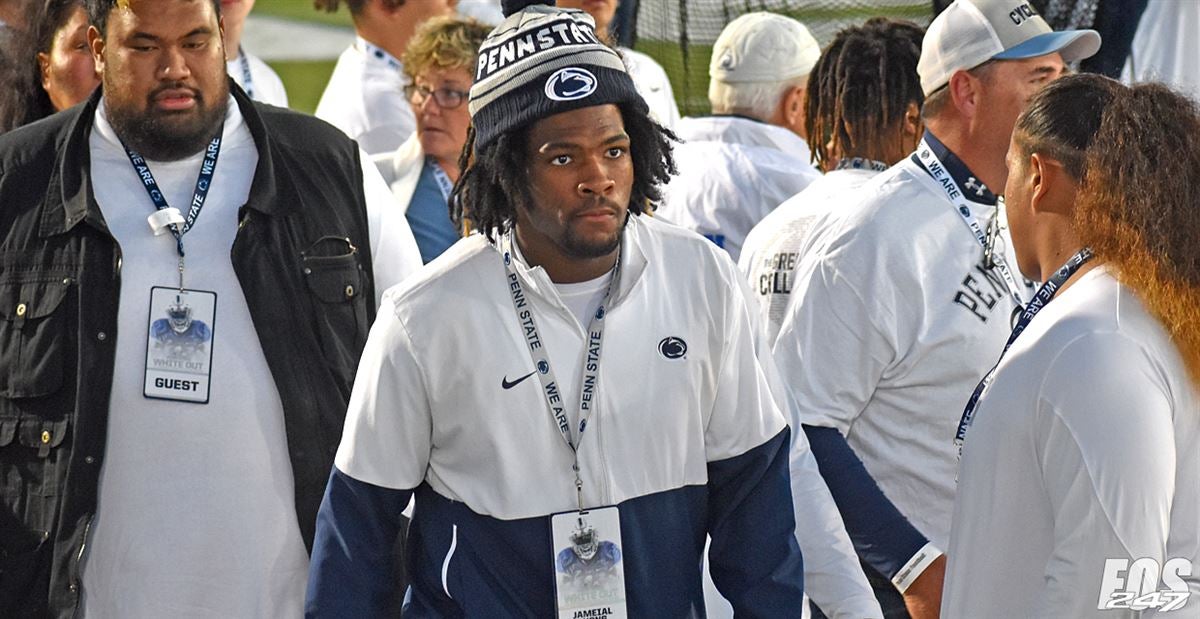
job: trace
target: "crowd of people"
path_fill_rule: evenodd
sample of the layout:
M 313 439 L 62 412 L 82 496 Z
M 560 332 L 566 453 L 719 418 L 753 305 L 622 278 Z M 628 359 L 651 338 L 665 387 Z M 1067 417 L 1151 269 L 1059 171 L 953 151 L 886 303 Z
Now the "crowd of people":
M 6 88 L 0 98 L 0 615 L 17 617 L 717 617 L 946 618 L 1200 616 L 1200 222 L 1190 188 L 1200 182 L 1200 103 L 1163 83 L 1127 83 L 1074 69 L 1104 48 L 1096 30 L 1052 28 L 1026 0 L 954 0 L 927 27 L 879 16 L 842 29 L 823 48 L 796 18 L 758 11 L 732 18 L 711 49 L 708 116 L 681 118 L 664 68 L 618 41 L 619 0 L 314 0 L 318 10 L 349 10 L 357 36 L 341 56 L 314 117 L 289 110 L 285 85 L 241 40 L 254 0 L 44 0 L 17 11 L 0 2 Z

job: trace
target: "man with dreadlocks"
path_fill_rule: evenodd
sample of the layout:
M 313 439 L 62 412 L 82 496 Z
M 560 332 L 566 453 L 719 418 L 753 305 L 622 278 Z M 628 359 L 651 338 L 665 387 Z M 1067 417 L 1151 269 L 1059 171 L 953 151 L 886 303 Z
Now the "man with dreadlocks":
M 915 153 L 869 181 L 841 216 L 830 218 L 817 247 L 800 258 L 790 300 L 772 352 L 799 405 L 803 424 L 828 429 L 809 434 L 814 452 L 860 557 L 880 576 L 876 590 L 887 617 L 933 617 L 938 614 L 953 501 L 957 450 L 952 442 L 964 399 L 995 360 L 1011 329 L 1010 317 L 1031 291 L 1013 274 L 999 222 L 1002 211 L 989 187 L 1004 186 L 1004 155 L 1016 118 L 1031 95 L 1063 73 L 1066 62 L 1089 56 L 1099 48 L 1099 36 L 1091 31 L 1054 32 L 1023 0 L 957 0 L 932 22 L 923 40 L 918 69 L 925 98 L 921 112 L 927 129 Z
M 803 248 L 813 243 L 808 230 L 823 227 L 814 222 L 837 213 L 853 202 L 851 195 L 868 180 L 911 153 L 921 133 L 920 108 L 923 98 L 916 69 L 924 30 L 911 23 L 875 17 L 862 25 L 842 29 L 822 54 L 808 80 L 804 119 L 807 135 L 815 136 L 811 159 L 827 173 L 770 213 L 747 235 L 738 264 L 760 302 L 760 314 L 769 339 L 773 341 L 778 332 L 790 294 L 792 278 Z
M 1159 85 L 1123 86 L 1107 78 L 1084 74 L 1064 78 L 1038 95 L 1018 122 L 1008 153 L 1007 211 L 1019 266 L 1026 276 L 1046 283 L 1022 315 L 997 366 L 980 385 L 963 415 L 965 437 L 950 545 L 943 615 L 950 617 L 1138 617 L 1140 609 L 1183 610 L 1170 615 L 1194 617 L 1200 614 L 1200 540 L 1200 281 L 1195 253 L 1200 233 L 1193 188 L 1200 179 L 1200 120 L 1195 103 Z M 1148 567 L 1152 585 L 1144 588 L 1138 567 Z
M 505 7 L 507 18 L 481 46 L 469 107 L 474 125 L 452 199 L 457 217 L 466 213 L 480 233 L 461 240 L 406 284 L 388 291 L 359 368 L 343 438 L 319 517 L 308 591 L 311 615 L 375 616 L 393 587 L 388 554 L 401 510 L 415 494 L 415 512 L 409 532 L 407 611 L 417 616 L 678 617 L 703 613 L 700 562 L 708 535 L 713 579 L 738 612 L 761 617 L 795 617 L 802 603 L 802 569 L 789 483 L 790 431 L 767 380 L 774 369 L 759 362 L 750 312 L 734 265 L 715 246 L 692 234 L 641 215 L 672 170 L 668 134 L 652 121 L 618 54 L 601 42 L 587 13 L 515 1 Z M 570 584 L 555 563 L 579 528 L 592 527 L 613 543 L 614 577 Z

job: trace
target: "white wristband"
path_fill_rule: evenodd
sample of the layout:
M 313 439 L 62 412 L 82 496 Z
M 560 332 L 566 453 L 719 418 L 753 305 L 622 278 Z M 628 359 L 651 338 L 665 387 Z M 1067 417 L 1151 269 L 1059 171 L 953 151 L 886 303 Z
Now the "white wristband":
M 913 583 L 938 557 L 942 556 L 943 552 L 931 543 L 927 543 L 903 566 L 891 580 L 893 584 L 902 595 Z

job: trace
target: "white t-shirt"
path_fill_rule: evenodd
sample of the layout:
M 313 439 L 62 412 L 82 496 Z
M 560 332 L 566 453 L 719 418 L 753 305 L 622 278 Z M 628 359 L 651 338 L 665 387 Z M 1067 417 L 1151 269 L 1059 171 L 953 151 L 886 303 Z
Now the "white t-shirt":
M 675 129 L 680 120 L 680 114 L 674 96 L 671 84 L 663 67 L 651 57 L 643 53 L 624 47 L 619 47 L 618 50 L 623 59 L 636 89 L 649 106 L 651 115 L 658 123 L 669 129 Z
M 557 294 L 562 302 L 576 318 L 583 329 L 587 329 L 596 311 L 602 302 L 607 291 L 611 280 L 612 272 L 610 271 L 601 277 L 583 282 L 566 284 L 554 284 Z
M 280 107 L 288 107 L 287 93 L 281 80 L 275 72 L 264 62 L 256 56 L 247 52 L 242 47 L 238 56 L 227 62 L 227 71 L 237 84 L 244 89 L 251 98 L 257 101 Z M 246 76 L 248 71 L 250 79 L 250 84 L 247 88 Z
M 1142 616 L 1129 611 L 1098 610 L 1107 559 L 1153 558 L 1160 567 L 1173 556 L 1191 560 L 1195 577 L 1200 577 L 1200 400 L 1177 350 L 1158 321 L 1148 313 L 1136 295 L 1101 266 L 1084 274 L 1039 314 L 1004 357 L 967 434 L 960 471 L 942 613 L 946 617 L 1074 617 L 1121 618 Z M 1200 615 L 1200 580 L 1191 579 L 1191 599 L 1184 609 L 1163 616 L 1194 617 Z
M 828 219 L 831 225 L 818 250 L 802 257 L 796 269 L 791 302 L 772 350 L 806 424 L 836 428 L 842 433 L 886 496 L 936 547 L 944 549 L 949 533 L 957 458 L 954 436 L 966 399 L 1000 353 L 1010 331 L 1013 302 L 1001 278 L 983 267 L 983 250 L 946 195 L 937 191 L 925 172 L 907 158 L 862 186 L 857 204 L 847 205 L 845 215 Z M 980 221 L 987 222 L 997 207 L 973 202 L 968 207 Z
M 370 155 L 394 152 L 415 130 L 416 124 L 414 112 L 403 91 L 407 83 L 401 62 L 385 51 L 357 36 L 355 42 L 341 54 L 315 112 L 316 116 L 332 124 L 357 141 L 362 149 Z
M 187 288 L 216 292 L 210 402 L 199 404 L 144 398 L 143 387 L 151 287 L 178 285 L 176 245 L 173 235 L 153 236 L 146 219 L 155 209 L 105 115 L 102 100 L 90 138 L 91 176 L 96 199 L 121 250 L 118 331 L 105 456 L 100 473 L 98 504 L 82 566 L 85 617 L 224 617 L 301 616 L 309 561 L 298 527 L 282 406 L 230 258 L 240 206 L 246 203 L 259 154 L 241 114 L 231 96 L 219 156 L 207 201 L 193 228 L 184 236 Z M 421 266 L 416 247 L 374 166 L 366 165 L 364 185 L 378 288 L 389 286 Z M 189 205 L 202 158 L 201 154 L 176 162 L 147 162 L 169 205 Z
M 674 156 L 679 173 L 665 186 L 663 203 L 656 212 L 664 219 L 705 236 L 726 250 L 737 262 L 745 235 L 764 217 L 783 202 L 801 191 L 821 174 L 809 162 L 810 152 L 805 141 L 788 129 L 741 117 L 716 116 L 682 119 L 677 126 L 679 137 L 685 142 L 674 147 Z
M 759 302 L 761 322 L 771 343 L 775 340 L 782 322 L 799 258 L 818 240 L 809 234 L 815 222 L 855 202 L 853 193 L 877 173 L 873 169 L 865 168 L 832 171 L 812 182 L 808 187 L 779 206 L 754 227 L 745 239 L 739 259 L 739 269 L 746 276 L 753 295 Z

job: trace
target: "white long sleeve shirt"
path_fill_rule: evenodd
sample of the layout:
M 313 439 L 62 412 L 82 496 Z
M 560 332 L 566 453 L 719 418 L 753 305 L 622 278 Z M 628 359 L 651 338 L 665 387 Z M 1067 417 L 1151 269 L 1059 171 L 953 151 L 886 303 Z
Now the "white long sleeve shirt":
M 1003 359 L 967 433 L 959 476 L 942 612 L 942 617 L 979 619 L 1010 617 L 1123 619 L 1144 616 L 1127 609 L 1099 610 L 1114 592 L 1104 584 L 1107 562 L 1151 558 L 1160 567 L 1173 558 L 1183 558 L 1193 566 L 1188 605 L 1163 617 L 1200 617 L 1200 486 L 1200 399 L 1178 352 L 1157 320 L 1150 316 L 1135 294 L 1101 266 L 1087 273 L 1041 311 Z M 1150 591 L 1169 589 L 1165 580 Z

